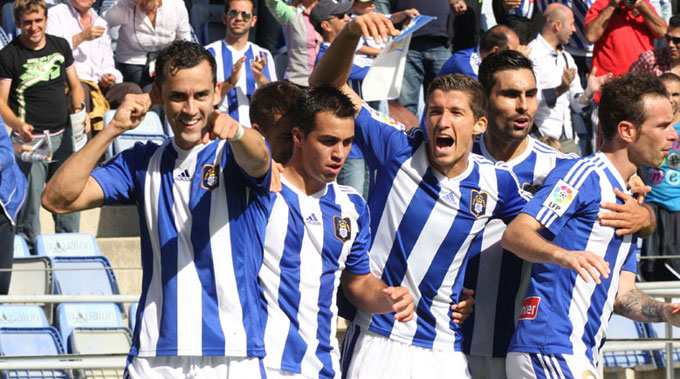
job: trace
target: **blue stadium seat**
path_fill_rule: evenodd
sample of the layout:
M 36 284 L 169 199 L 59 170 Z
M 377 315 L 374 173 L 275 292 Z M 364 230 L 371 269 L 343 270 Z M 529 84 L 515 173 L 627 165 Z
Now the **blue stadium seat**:
M 11 327 L 20 328 L 43 327 L 50 326 L 43 309 L 39 305 L 8 304 L 0 305 L 0 328 Z
M 54 292 L 58 294 L 79 295 L 111 295 L 120 293 L 119 287 L 114 273 L 111 269 L 110 261 L 104 256 L 76 257 L 67 257 L 57 256 L 52 258 L 54 271 Z
M 160 135 L 164 134 L 163 125 L 157 113 L 153 112 L 148 112 L 145 116 L 143 121 L 135 128 L 131 130 L 126 131 L 123 135 Z M 115 110 L 110 110 L 104 113 L 103 122 L 105 125 L 111 122 L 115 114 Z
M 129 327 L 133 332 L 135 328 L 137 312 L 139 304 L 140 303 L 136 302 L 130 304 L 128 312 L 128 323 Z
M 124 326 L 120 308 L 115 303 L 62 303 L 57 306 L 56 311 L 56 325 L 61 335 L 63 341 L 69 346 L 69 340 L 75 328 L 101 328 L 122 327 Z M 74 353 L 72 350 L 68 352 Z
M 3 4 L 2 11 L 2 26 L 4 30 L 11 41 L 15 37 L 20 34 L 20 30 L 16 27 L 13 14 L 13 9 L 14 1 Z
M 30 256 L 32 257 L 16 258 L 13 259 L 13 272 L 11 278 L 8 295 L 48 295 L 53 293 L 54 283 L 54 279 L 52 270 L 52 261 L 50 257 L 44 256 Z M 44 304 L 43 307 L 48 320 L 51 324 L 53 309 L 52 304 Z
M 201 32 L 204 24 L 213 22 L 214 23 L 222 23 L 222 14 L 224 10 L 224 5 L 199 3 L 192 6 L 190 14 L 190 23 L 193 29 L 198 32 L 199 43 L 202 45 L 206 45 L 210 42 L 204 40 Z M 222 38 L 224 35 L 225 28 L 222 24 Z
M 0 328 L 0 355 L 5 356 L 36 356 L 59 355 L 64 354 L 63 344 L 59 335 L 55 328 L 51 327 L 42 327 L 40 328 Z M 14 371 L 4 371 L 3 378 L 61 378 L 65 379 L 69 378 L 66 372 L 58 370 L 18 370 Z
M 23 257 L 30 257 L 31 255 L 29 248 L 25 240 L 21 235 L 17 234 L 14 239 L 14 247 L 13 256 L 14 258 Z
M 74 354 L 128 354 L 131 346 L 132 337 L 130 331 L 125 327 L 119 327 L 117 328 L 78 328 L 74 329 L 68 344 L 70 352 Z M 91 379 L 100 378 L 123 378 L 124 369 L 83 369 L 75 371 L 75 377 Z
M 665 323 L 650 323 L 646 325 L 648 334 L 650 338 L 666 338 Z M 666 352 L 665 349 L 656 352 L 655 357 L 657 362 L 657 366 L 661 367 L 665 367 Z M 680 362 L 680 347 L 675 347 L 679 344 L 675 342 L 672 356 L 674 362 Z M 672 327 L 672 338 L 680 338 L 680 328 L 676 327 Z M 677 301 L 677 298 L 672 301 Z
M 35 243 L 35 248 L 37 255 L 42 256 L 98 256 L 102 254 L 95 238 L 91 233 L 58 233 L 56 234 L 42 234 L 37 237 Z
M 225 38 L 225 25 L 221 22 L 210 21 L 203 23 L 199 35 L 198 34 L 199 41 L 204 41 L 202 45 L 207 45 L 213 42 Z
M 630 368 L 643 365 L 655 365 L 651 352 L 646 350 L 636 350 L 632 349 L 629 351 L 603 352 L 603 359 L 604 367 L 619 367 Z M 615 314 L 613 314 L 609 322 L 607 333 L 607 339 L 629 339 L 648 338 L 645 328 L 643 324 Z

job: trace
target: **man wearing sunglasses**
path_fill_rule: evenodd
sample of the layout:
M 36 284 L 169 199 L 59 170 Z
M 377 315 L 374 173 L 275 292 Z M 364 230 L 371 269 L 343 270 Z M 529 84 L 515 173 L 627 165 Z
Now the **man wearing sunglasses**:
M 275 70 L 274 61 L 269 51 L 248 41 L 250 29 L 254 27 L 257 20 L 253 10 L 254 6 L 252 0 L 231 0 L 226 2 L 224 12 L 222 16 L 223 22 L 226 26 L 226 34 L 224 39 L 216 41 L 206 46 L 207 50 L 214 56 L 217 62 L 217 80 L 222 83 L 221 94 L 222 98 L 218 108 L 221 112 L 226 113 L 243 125 L 250 126 L 249 111 L 250 97 L 257 88 L 271 81 L 277 81 Z
M 667 33 L 665 34 L 666 46 L 662 48 L 648 50 L 639 55 L 639 59 L 630 66 L 630 73 L 650 73 L 659 76 L 665 73 L 670 72 L 680 75 L 680 15 L 676 15 L 670 18 Z

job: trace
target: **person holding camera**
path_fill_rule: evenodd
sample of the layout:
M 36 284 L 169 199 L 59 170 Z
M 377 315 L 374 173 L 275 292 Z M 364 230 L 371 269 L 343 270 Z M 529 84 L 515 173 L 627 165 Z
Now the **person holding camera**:
M 636 61 L 642 52 L 653 49 L 655 38 L 663 38 L 667 28 L 666 22 L 658 15 L 648 0 L 597 0 L 586 13 L 584 29 L 585 35 L 589 42 L 594 43 L 593 58 L 593 68 L 597 68 L 598 76 L 610 73 L 618 77 L 627 72 L 632 63 Z
M 150 91 L 153 80 L 157 53 L 175 40 L 191 41 L 191 31 L 187 11 L 183 1 L 179 0 L 118 0 L 103 16 L 110 27 L 121 26 L 115 54 L 116 68 L 123 74 L 123 81 L 137 83 L 146 93 Z

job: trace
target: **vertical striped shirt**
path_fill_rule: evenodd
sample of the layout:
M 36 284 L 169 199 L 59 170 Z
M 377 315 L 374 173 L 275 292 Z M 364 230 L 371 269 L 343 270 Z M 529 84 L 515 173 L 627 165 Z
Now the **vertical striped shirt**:
M 185 151 L 169 141 L 160 146 L 150 143 L 138 144 L 120 154 L 91 174 L 103 190 L 106 204 L 136 204 L 139 212 L 143 274 L 142 289 L 130 355 L 144 356 L 264 356 L 263 335 L 263 316 L 260 302 L 257 275 L 261 262 L 269 193 L 269 174 L 263 179 L 252 178 L 238 166 L 228 142 L 220 140 Z
M 249 106 L 251 97 L 257 88 L 257 84 L 251 66 L 253 60 L 264 53 L 266 58 L 266 63 L 263 74 L 271 81 L 277 81 L 275 66 L 273 58 L 270 52 L 266 49 L 262 48 L 248 41 L 244 50 L 238 51 L 228 44 L 223 38 L 206 46 L 206 49 L 215 57 L 217 65 L 217 70 L 216 74 L 218 83 L 226 80 L 230 77 L 233 64 L 245 55 L 246 59 L 241 68 L 239 80 L 236 84 L 224 97 L 218 105 L 218 109 L 222 112 L 228 114 L 242 125 L 249 126 L 251 125 L 249 117 Z
M 537 219 L 545 228 L 552 242 L 568 250 L 594 252 L 610 264 L 611 272 L 608 279 L 602 278 L 602 284 L 597 284 L 592 280 L 585 282 L 575 270 L 562 268 L 555 264 L 533 264 L 530 283 L 521 309 L 516 331 L 509 348 L 511 352 L 519 352 L 549 354 L 570 354 L 589 359 L 594 366 L 598 358 L 598 350 L 603 342 L 618 289 L 621 270 L 636 272 L 636 262 L 635 257 L 636 239 L 633 235 L 615 236 L 615 228 L 601 226 L 597 220 L 601 202 L 622 203 L 614 194 L 614 187 L 626 192 L 627 184 L 613 165 L 603 153 L 599 152 L 588 157 L 561 163 L 550 174 L 529 204 L 522 211 Z
M 463 350 L 466 354 L 490 357 L 505 357 L 513 333 L 528 280 L 530 265 L 512 253 L 501 248 L 500 241 L 506 226 L 499 220 L 492 220 L 477 238 L 483 241 L 473 244 L 480 251 L 472 251 L 465 275 L 465 287 L 475 290 L 475 310 L 462 326 L 464 339 Z M 511 169 L 518 179 L 521 187 L 526 193 L 534 194 L 554 167 L 562 161 L 577 158 L 575 154 L 564 154 L 545 145 L 529 136 L 528 143 L 525 151 L 517 157 L 505 163 Z M 486 147 L 483 134 L 475 139 L 473 152 L 482 155 L 492 161 L 496 161 Z
M 430 166 L 427 154 L 426 136 L 421 128 L 413 128 L 408 135 L 391 127 L 364 107 L 355 121 L 355 141 L 365 153 L 365 159 L 371 169 L 376 171 L 375 183 L 369 197 L 369 207 L 372 213 L 371 228 L 373 239 L 370 256 L 372 272 L 389 286 L 404 286 L 412 293 L 416 307 L 414 321 L 407 323 L 396 323 L 392 315 L 372 315 L 358 310 L 355 321 L 360 325 L 389 338 L 421 347 L 452 351 L 461 351 L 462 339 L 459 325 L 452 322 L 450 305 L 458 302 L 468 257 L 474 238 L 493 217 L 507 222 L 519 212 L 527 200 L 518 187 L 517 180 L 508 168 L 498 165 L 478 155 L 470 154 L 466 171 L 453 178 L 445 177 Z
M 264 260 L 259 275 L 267 310 L 265 337 L 267 353 L 264 363 L 267 367 L 299 373 L 308 378 L 334 378 L 340 376 L 338 342 L 336 336 L 337 313 L 336 298 L 341 273 L 344 269 L 353 274 L 369 274 L 370 270 L 367 250 L 370 239 L 368 206 L 355 189 L 332 182 L 316 194 L 306 195 L 282 177 L 282 192 L 272 195 L 273 201 L 271 215 L 266 231 Z

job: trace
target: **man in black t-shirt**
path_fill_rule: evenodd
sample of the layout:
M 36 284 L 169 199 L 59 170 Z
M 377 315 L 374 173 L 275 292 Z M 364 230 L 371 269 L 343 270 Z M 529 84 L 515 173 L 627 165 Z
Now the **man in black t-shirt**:
M 40 144 L 42 140 L 49 140 L 51 144 L 51 161 L 27 162 L 19 161 L 19 166 L 28 179 L 28 189 L 26 199 L 17 219 L 17 233 L 23 235 L 31 247 L 35 239 L 40 233 L 39 209 L 41 193 L 45 183 L 74 151 L 73 135 L 69 123 L 69 105 L 66 100 L 65 89 L 67 83 L 72 91 L 72 111 L 79 112 L 85 98 L 76 73 L 72 52 L 66 40 L 45 33 L 47 18 L 47 6 L 43 0 L 16 0 L 13 11 L 16 25 L 21 29 L 21 34 L 0 51 L 0 116 L 13 130 L 13 140 L 22 143 Z M 68 215 L 54 215 L 56 232 L 77 232 L 79 228 L 79 213 Z

